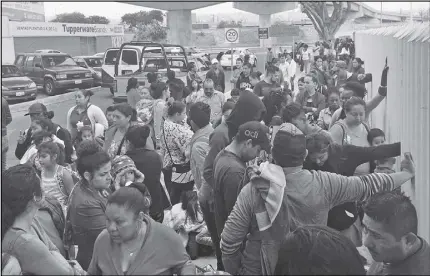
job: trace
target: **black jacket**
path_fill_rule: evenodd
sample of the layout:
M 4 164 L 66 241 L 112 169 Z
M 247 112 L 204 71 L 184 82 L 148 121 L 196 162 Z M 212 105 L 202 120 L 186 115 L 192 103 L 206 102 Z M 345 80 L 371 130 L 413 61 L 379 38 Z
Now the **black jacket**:
M 206 77 L 212 79 L 214 83 L 214 87 L 216 91 L 217 90 L 223 93 L 225 92 L 225 75 L 223 71 L 221 70 L 219 70 L 218 76 L 213 69 L 212 69 L 207 72 Z
M 150 214 L 153 219 L 157 221 L 158 216 L 162 215 L 164 210 L 163 201 L 163 195 L 164 191 L 160 182 L 160 179 L 162 167 L 162 161 L 160 155 L 155 151 L 142 148 L 143 149 L 135 149 L 126 153 L 133 160 L 135 164 L 137 169 L 145 175 L 144 183 L 148 189 L 151 196 L 152 202 L 150 209 Z

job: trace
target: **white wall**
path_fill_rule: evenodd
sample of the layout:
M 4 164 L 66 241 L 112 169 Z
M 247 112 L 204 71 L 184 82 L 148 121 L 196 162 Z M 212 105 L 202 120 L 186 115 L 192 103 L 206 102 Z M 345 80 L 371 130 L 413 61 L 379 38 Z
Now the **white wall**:
M 2 22 L 1 20 L 2 26 L 1 25 L 2 31 L 2 42 L 1 46 L 2 50 L 1 56 L 0 58 L 1 64 L 13 63 L 15 59 L 14 42 L 13 38 L 11 35 L 10 31 L 9 18 L 6 16 L 2 16 Z
M 412 182 L 402 186 L 402 190 L 411 197 L 418 213 L 418 221 L 419 233 L 425 240 L 430 241 L 430 157 L 430 98 L 429 94 L 430 88 L 430 40 L 428 36 L 430 28 L 424 25 L 383 28 L 366 31 L 356 32 L 355 36 L 356 56 L 364 60 L 366 72 L 373 73 L 373 89 L 368 85 L 369 98 L 376 94 L 380 82 L 381 74 L 385 61 L 385 57 L 388 57 L 389 72 L 388 79 L 388 97 L 371 114 L 371 121 L 372 127 L 377 127 L 383 130 L 386 134 L 388 142 L 402 142 L 402 153 L 411 152 L 415 162 L 416 170 L 416 175 Z M 397 158 L 397 169 L 400 169 L 400 158 Z

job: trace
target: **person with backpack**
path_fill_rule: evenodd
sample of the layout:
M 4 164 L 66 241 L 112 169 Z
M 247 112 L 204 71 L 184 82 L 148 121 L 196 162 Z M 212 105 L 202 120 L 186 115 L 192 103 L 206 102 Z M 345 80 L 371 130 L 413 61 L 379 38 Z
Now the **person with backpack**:
M 65 155 L 65 163 L 69 164 L 73 163 L 72 157 L 74 150 L 70 133 L 69 131 L 56 123 L 52 122 L 52 118 L 54 117 L 54 111 L 48 111 L 45 105 L 37 102 L 31 105 L 28 110 L 28 113 L 23 116 L 30 116 L 31 123 L 32 122 L 37 119 L 42 118 L 48 119 L 52 124 L 52 131 L 55 136 L 59 139 L 63 141 L 64 145 Z M 31 128 L 21 131 L 18 140 L 17 146 L 15 152 L 15 156 L 19 159 L 21 159 L 27 150 L 32 144 L 32 136 L 33 134 Z
M 155 147 L 156 149 L 160 148 L 161 144 L 160 140 L 161 136 L 161 131 L 163 123 L 165 118 L 166 102 L 170 97 L 170 92 L 167 85 L 163 82 L 151 84 L 150 90 L 153 100 L 147 99 L 143 99 L 136 104 L 137 117 L 141 120 L 142 123 L 150 126 L 152 131 L 151 136 L 152 139 L 155 143 Z

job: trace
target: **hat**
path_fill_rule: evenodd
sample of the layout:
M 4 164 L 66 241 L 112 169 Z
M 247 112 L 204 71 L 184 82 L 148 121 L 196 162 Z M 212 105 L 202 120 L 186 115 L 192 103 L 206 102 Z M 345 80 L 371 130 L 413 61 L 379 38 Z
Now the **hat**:
M 45 105 L 41 103 L 37 102 L 29 106 L 28 113 L 23 116 L 27 116 L 33 114 L 40 114 L 48 111 Z
M 142 182 L 144 181 L 144 177 L 143 173 L 138 170 L 135 165 L 134 161 L 129 157 L 125 155 L 121 155 L 123 156 L 117 156 L 113 159 L 112 164 L 111 174 L 114 181 L 114 185 L 116 189 L 120 189 L 120 183 L 121 177 L 130 171 L 134 171 L 135 173 L 135 182 Z
M 273 143 L 272 155 L 278 158 L 282 158 L 283 162 L 283 166 L 290 167 L 294 167 L 302 165 L 306 156 L 306 138 L 304 134 L 296 127 L 290 123 L 285 123 L 281 125 L 274 138 Z
M 347 65 L 345 61 L 337 61 L 336 64 L 337 67 L 343 69 L 347 69 Z
M 220 62 L 215 58 L 213 59 L 212 59 L 211 63 L 213 64 L 217 64 Z
M 266 151 L 266 152 L 270 152 L 270 143 L 268 135 L 269 135 L 269 128 L 263 124 L 257 121 L 251 121 L 241 125 L 238 130 L 236 137 L 239 141 L 244 141 L 252 138 L 253 144 L 260 145 L 262 149 Z

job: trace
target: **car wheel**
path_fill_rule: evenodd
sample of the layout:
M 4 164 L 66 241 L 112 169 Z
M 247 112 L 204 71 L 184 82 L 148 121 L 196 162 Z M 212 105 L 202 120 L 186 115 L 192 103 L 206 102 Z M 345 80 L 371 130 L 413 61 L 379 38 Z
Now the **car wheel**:
M 45 79 L 44 88 L 45 92 L 47 95 L 51 96 L 55 95 L 56 91 L 55 85 L 53 81 L 51 79 L 47 79 L 46 81 Z

